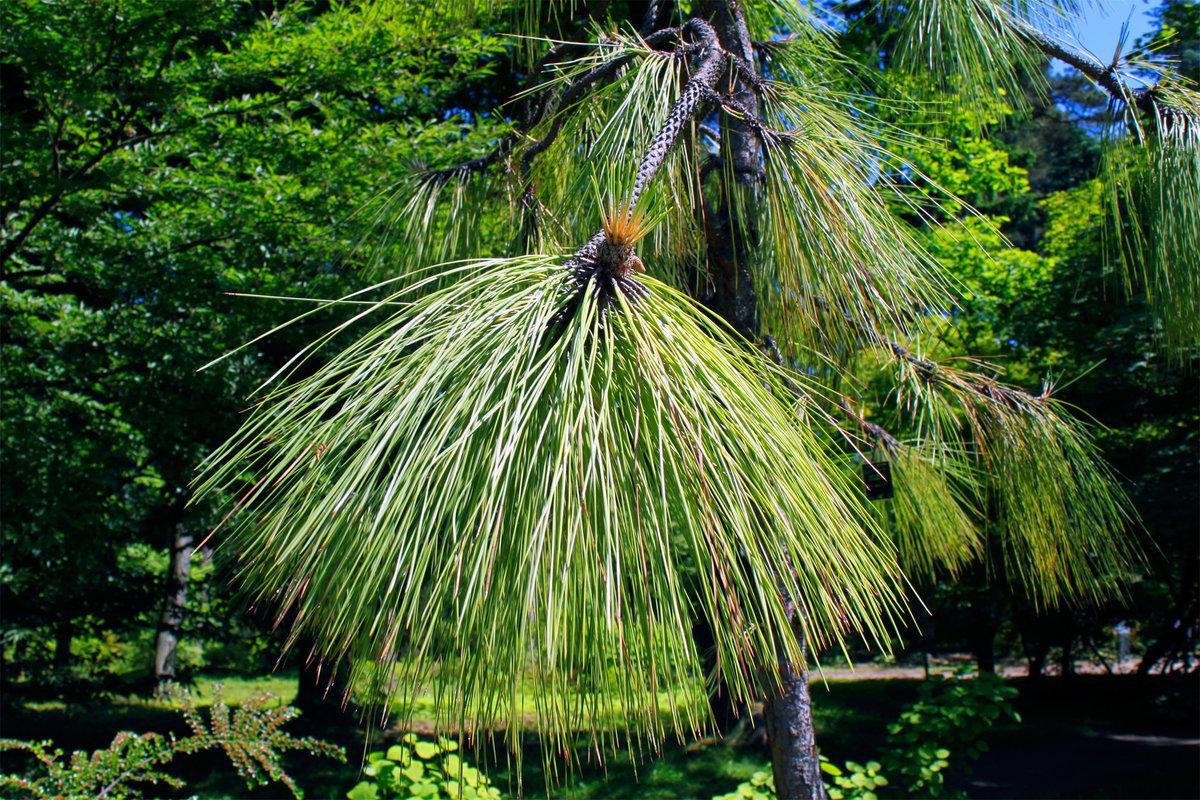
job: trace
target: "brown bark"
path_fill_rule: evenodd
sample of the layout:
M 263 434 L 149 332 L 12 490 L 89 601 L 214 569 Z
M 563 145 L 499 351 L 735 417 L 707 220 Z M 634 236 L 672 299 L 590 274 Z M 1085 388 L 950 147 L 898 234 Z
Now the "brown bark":
M 190 576 L 190 561 L 194 536 L 185 529 L 182 523 L 177 523 L 172 541 L 171 562 L 167 578 L 166 595 L 157 631 L 153 664 L 155 680 L 159 684 L 175 680 L 177 671 L 176 654 L 181 635 L 181 629 L 186 610 L 187 593 Z
M 822 780 L 813 724 L 812 705 L 807 672 L 803 666 L 784 660 L 778 664 L 780 684 L 778 690 L 767 698 L 763 708 L 771 754 L 776 793 L 780 800 L 825 800 L 826 794 Z M 803 641 L 802 634 L 797 630 L 797 635 Z

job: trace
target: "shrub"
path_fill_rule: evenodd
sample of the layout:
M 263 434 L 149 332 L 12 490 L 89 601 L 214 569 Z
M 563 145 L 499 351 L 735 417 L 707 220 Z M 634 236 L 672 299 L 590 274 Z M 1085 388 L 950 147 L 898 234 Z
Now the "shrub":
M 28 753 L 36 762 L 26 775 L 0 774 L 0 790 L 36 800 L 71 798 L 135 798 L 141 796 L 135 784 L 164 784 L 175 789 L 184 783 L 161 769 L 176 756 L 210 750 L 223 750 L 249 787 L 265 785 L 273 781 L 284 784 L 295 797 L 302 798 L 302 792 L 280 764 L 282 753 L 295 750 L 346 761 L 343 749 L 311 737 L 296 738 L 280 728 L 300 713 L 290 706 L 274 706 L 275 697 L 263 694 L 231 709 L 216 692 L 207 724 L 186 691 L 172 686 L 169 694 L 181 703 L 181 712 L 193 733 L 180 739 L 173 735 L 118 733 L 108 748 L 94 752 L 74 751 L 65 762 L 63 750 L 53 748 L 52 742 L 29 742 L 0 739 L 0 750 Z
M 458 743 L 441 737 L 436 742 L 424 740 L 411 733 L 404 737 L 401 744 L 392 746 L 385 752 L 370 752 L 363 773 L 367 777 L 347 793 L 348 800 L 391 800 L 395 798 L 417 798 L 463 800 L 499 800 L 501 793 L 480 770 L 471 766 L 455 753 Z

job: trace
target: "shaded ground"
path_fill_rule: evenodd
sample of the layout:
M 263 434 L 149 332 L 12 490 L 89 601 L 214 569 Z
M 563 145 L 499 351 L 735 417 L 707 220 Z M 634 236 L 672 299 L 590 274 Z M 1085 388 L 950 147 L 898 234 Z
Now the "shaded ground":
M 1071 680 L 1015 681 L 1022 693 L 1018 703 L 1025 721 L 1017 730 L 998 734 L 992 741 L 992 749 L 981 758 L 967 791 L 975 798 L 1200 798 L 1200 714 L 1197 710 L 1200 682 L 1195 678 L 1140 681 L 1134 677 L 1079 676 Z
M 995 731 L 973 777 L 963 785 L 972 798 L 1200 798 L 1200 681 L 1082 675 L 1067 681 L 1014 679 L 1021 694 L 1017 702 L 1024 721 L 1019 727 Z M 731 790 L 767 763 L 767 753 L 760 745 L 695 747 L 690 741 L 667 744 L 661 757 L 635 767 L 627 758 L 611 759 L 606 768 L 585 764 L 571 780 L 548 793 L 555 798 L 708 798 Z M 834 760 L 868 760 L 883 746 L 887 725 L 915 697 L 919 681 L 857 670 L 853 680 L 833 680 L 841 674 L 827 671 L 828 683 L 813 685 L 818 733 L 823 752 Z M 106 745 L 118 730 L 181 730 L 174 712 L 140 701 L 105 699 L 89 703 L 22 705 L 7 697 L 0 711 L 0 736 L 23 738 L 53 738 L 62 748 L 94 748 Z M 325 736 L 347 746 L 352 764 L 344 765 L 302 757 L 288 763 L 309 798 L 339 798 L 355 783 L 362 744 L 355 730 L 324 728 L 301 719 L 294 732 Z M 177 773 L 189 782 L 188 792 L 203 798 L 281 798 L 279 786 L 248 792 L 220 759 L 194 757 L 181 761 Z M 524 749 L 525 796 L 547 797 L 538 745 L 530 739 Z M 488 770 L 498 785 L 516 790 L 513 772 L 504 764 L 493 763 Z M 230 686 L 232 696 L 247 688 Z

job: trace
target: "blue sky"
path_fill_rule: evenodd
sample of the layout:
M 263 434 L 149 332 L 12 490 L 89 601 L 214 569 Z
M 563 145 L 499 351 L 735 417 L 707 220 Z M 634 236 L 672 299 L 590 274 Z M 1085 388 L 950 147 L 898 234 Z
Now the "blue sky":
M 1152 24 L 1147 12 L 1158 7 L 1158 3 L 1145 0 L 1103 0 L 1087 7 L 1073 26 L 1078 43 L 1105 63 L 1110 61 L 1119 38 L 1122 25 L 1129 21 L 1129 32 L 1127 48 L 1140 36 L 1149 31 Z

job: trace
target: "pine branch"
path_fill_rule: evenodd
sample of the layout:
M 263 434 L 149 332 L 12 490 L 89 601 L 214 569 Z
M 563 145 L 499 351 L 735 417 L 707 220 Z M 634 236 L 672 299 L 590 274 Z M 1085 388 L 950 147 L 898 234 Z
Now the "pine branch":
M 624 207 L 632 210 L 665 161 L 668 154 L 689 122 L 702 115 L 702 111 L 708 106 L 713 87 L 725 70 L 728 55 L 718 44 L 715 31 L 707 22 L 693 17 L 682 30 L 692 37 L 700 55 L 699 65 L 641 159 L 635 178 L 633 188 Z M 578 275 L 589 274 L 605 238 L 605 231 L 601 229 L 583 245 L 564 266 Z
M 634 58 L 635 54 L 631 53 L 617 58 L 596 67 L 567 86 L 553 109 L 568 107 L 581 99 L 588 90 L 596 83 L 611 78 Z M 534 158 L 548 148 L 557 138 L 565 122 L 565 116 L 561 114 L 554 119 L 551 128 L 543 138 L 532 145 L 522 157 L 522 170 L 527 171 Z M 670 37 L 680 35 L 681 28 L 667 28 L 659 31 L 645 38 L 646 44 L 652 46 L 666 42 Z M 683 54 L 687 48 L 675 52 Z
M 423 176 L 424 180 L 437 183 L 464 179 L 489 167 L 505 158 L 529 132 L 557 110 L 570 106 L 580 100 L 597 84 L 611 78 L 634 58 L 636 54 L 627 54 L 598 66 L 566 86 L 559 95 L 550 97 L 531 107 L 524 121 L 512 132 L 503 136 L 493 150 L 481 156 L 444 168 L 428 171 Z M 521 166 L 523 172 L 527 172 L 533 158 L 543 152 L 557 139 L 565 120 L 561 115 L 554 120 L 549 132 L 530 147 L 523 156 Z M 550 49 L 537 64 L 528 82 L 529 86 L 523 92 L 531 91 L 545 67 L 575 43 L 562 43 Z M 645 43 L 652 47 L 664 44 L 681 33 L 681 28 L 664 28 L 644 37 Z
M 793 134 L 766 125 L 752 110 L 730 93 L 722 94 L 710 89 L 706 97 L 712 104 L 721 106 L 725 110 L 734 112 L 746 126 L 754 132 L 761 142 L 765 142 L 769 136 L 785 142 Z M 757 171 L 760 175 L 762 170 Z
M 1147 115 L 1178 113 L 1178 109 L 1160 103 L 1156 95 L 1156 86 L 1134 88 L 1119 74 L 1117 58 L 1107 66 L 1091 55 L 1069 46 L 1051 37 L 1024 20 L 1014 19 L 1013 24 L 1017 34 L 1049 57 L 1059 59 L 1077 70 L 1105 91 L 1116 101 L 1133 106 Z
M 889 452 L 896 452 L 902 445 L 898 438 L 880 425 L 870 422 L 861 414 L 854 409 L 847 398 L 843 397 L 838 399 L 836 404 L 839 411 L 848 419 L 860 428 L 867 438 L 882 445 Z

